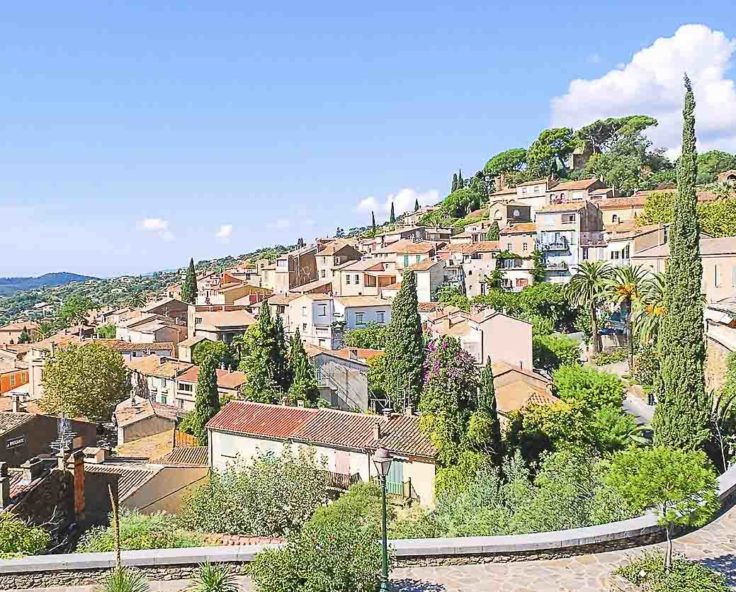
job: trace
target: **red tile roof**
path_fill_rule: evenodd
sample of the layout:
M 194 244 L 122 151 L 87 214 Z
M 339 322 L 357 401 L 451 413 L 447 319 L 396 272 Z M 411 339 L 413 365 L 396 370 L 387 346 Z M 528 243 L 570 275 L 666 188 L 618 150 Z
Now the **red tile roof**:
M 317 413 L 317 409 L 310 409 L 272 405 L 241 401 L 231 401 L 207 423 L 207 427 L 214 430 L 254 436 L 260 436 L 278 439 L 288 439 L 302 425 L 312 419 Z
M 389 417 L 322 409 L 310 409 L 263 404 L 241 401 L 232 401 L 208 422 L 207 427 L 214 430 L 279 440 L 289 440 L 332 447 L 352 449 L 357 451 L 372 450 L 382 446 L 397 454 L 434 458 L 435 450 L 430 440 L 419 428 L 419 416 L 393 415 Z M 380 427 L 380 439 L 374 439 L 374 427 L 377 423 Z
M 239 371 L 229 371 L 221 369 L 217 369 L 217 386 L 224 389 L 237 389 L 246 381 L 246 377 L 244 373 Z M 198 381 L 199 373 L 199 366 L 193 366 L 177 377 L 181 381 L 195 383 Z
M 500 232 L 501 235 L 520 234 L 536 233 L 536 224 L 532 222 L 527 223 L 519 223 L 508 226 L 502 229 Z

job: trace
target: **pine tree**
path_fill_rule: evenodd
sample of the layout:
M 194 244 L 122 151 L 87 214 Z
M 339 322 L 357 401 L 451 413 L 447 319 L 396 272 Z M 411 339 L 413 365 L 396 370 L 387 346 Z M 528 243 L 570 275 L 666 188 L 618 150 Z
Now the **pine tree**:
M 454 193 L 458 188 L 458 180 L 457 173 L 454 173 L 453 175 L 451 187 L 451 193 Z
M 220 404 L 216 373 L 217 367 L 217 360 L 215 356 L 207 356 L 202 362 L 199 367 L 199 372 L 196 390 L 195 403 L 193 414 L 190 425 L 190 429 L 198 439 L 201 446 L 207 445 L 207 431 L 205 427 L 207 423 L 220 409 Z
M 385 350 L 385 371 L 387 391 L 396 410 L 401 410 L 409 403 L 416 408 L 422 388 L 422 366 L 424 358 L 424 343 L 421 322 L 418 311 L 418 304 L 416 286 L 416 279 L 413 272 L 406 270 L 404 274 L 400 289 L 392 304 L 392 315 L 387 330 L 387 344 Z
M 697 162 L 694 112 L 695 102 L 690 80 L 686 75 L 683 115 L 682 153 L 678 165 L 678 190 L 675 200 L 674 219 L 670 229 L 670 256 L 666 272 L 666 311 L 659 334 L 659 349 L 661 368 L 658 401 L 653 422 L 655 443 L 681 449 L 695 449 L 701 447 L 709 436 L 708 421 L 708 406 L 705 390 L 704 370 L 705 348 L 703 324 L 703 306 L 701 298 L 702 267 L 699 248 L 699 226 L 696 211 L 697 202 L 696 189 Z
M 459 170 L 458 173 L 458 180 L 457 189 L 462 189 L 464 186 L 464 181 L 463 179 L 461 170 Z
M 314 368 L 308 358 L 301 339 L 298 327 L 290 342 L 290 355 L 289 359 L 290 373 L 293 378 L 289 391 L 289 399 L 292 404 L 298 401 L 304 401 L 306 405 L 312 407 L 316 406 L 320 395 Z
M 371 221 L 372 231 L 375 233 L 377 229 L 376 224 L 375 215 L 373 211 L 371 213 Z
M 31 337 L 27 327 L 24 326 L 19 336 L 18 341 L 19 344 L 25 344 L 30 343 L 31 339 Z
M 498 241 L 500 237 L 500 230 L 498 222 L 494 220 L 493 224 L 492 224 L 487 233 L 486 238 L 487 241 Z
M 416 212 L 420 209 L 420 205 L 417 197 L 415 200 L 414 211 Z
M 195 304 L 196 302 L 198 291 L 195 266 L 192 258 L 190 261 L 182 287 L 181 292 L 181 300 L 190 304 Z
M 486 366 L 481 371 L 480 378 L 478 404 L 478 411 L 488 423 L 488 439 L 487 450 L 492 459 L 495 466 L 501 467 L 503 462 L 503 444 L 501 434 L 501 429 L 497 406 L 491 359 L 489 355 L 486 362 Z
M 395 211 L 394 207 L 394 203 L 392 201 L 390 211 L 390 218 L 389 220 L 391 224 L 394 224 L 396 221 Z

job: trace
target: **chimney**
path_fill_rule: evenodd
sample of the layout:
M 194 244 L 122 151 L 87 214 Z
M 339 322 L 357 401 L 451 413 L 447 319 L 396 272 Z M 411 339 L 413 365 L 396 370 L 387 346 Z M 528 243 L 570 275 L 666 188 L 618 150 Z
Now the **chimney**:
M 0 509 L 6 508 L 10 502 L 10 480 L 8 474 L 8 467 L 6 462 L 0 462 Z
M 405 415 L 408 416 L 412 416 L 413 414 L 413 406 L 410 404 L 405 407 Z
M 23 473 L 22 477 L 23 481 L 33 481 L 42 475 L 43 471 L 43 461 L 37 457 L 32 457 L 19 467 L 23 469 Z
M 85 510 L 85 482 L 84 453 L 82 450 L 77 450 L 70 455 L 67 464 L 67 469 L 73 474 L 74 500 L 74 506 L 76 517 L 79 522 Z
M 299 400 L 298 402 L 297 400 L 297 407 L 302 408 L 306 407 L 303 400 Z
M 381 438 L 381 426 L 379 422 L 375 422 L 373 425 L 373 439 L 378 442 Z
M 382 410 L 382 415 L 386 418 L 390 418 L 392 413 L 392 411 L 390 407 L 387 407 Z

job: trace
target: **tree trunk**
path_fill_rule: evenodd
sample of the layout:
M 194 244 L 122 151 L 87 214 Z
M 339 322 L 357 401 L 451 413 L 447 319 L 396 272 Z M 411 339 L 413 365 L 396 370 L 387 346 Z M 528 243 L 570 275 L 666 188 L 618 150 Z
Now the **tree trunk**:
M 672 564 L 673 546 L 671 536 L 671 527 L 668 525 L 666 528 L 666 538 L 667 544 L 665 556 L 665 561 L 664 566 L 667 573 L 671 571 Z
M 600 337 L 598 334 L 598 330 L 597 315 L 595 305 L 592 305 L 590 310 L 591 318 L 592 345 L 593 349 L 593 354 L 600 353 L 601 347 Z
M 122 566 L 121 555 L 120 527 L 119 520 L 119 512 L 118 501 L 113 493 L 112 486 L 108 483 L 108 491 L 111 503 L 114 526 L 114 537 L 115 553 L 116 569 L 120 570 Z

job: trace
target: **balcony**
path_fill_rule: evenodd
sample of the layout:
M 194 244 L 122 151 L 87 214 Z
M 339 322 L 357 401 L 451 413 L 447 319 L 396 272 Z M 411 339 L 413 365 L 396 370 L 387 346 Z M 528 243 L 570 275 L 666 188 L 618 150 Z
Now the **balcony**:
M 599 247 L 606 246 L 607 243 L 604 236 L 604 232 L 581 232 L 580 235 L 580 246 L 587 247 Z
M 549 271 L 566 271 L 570 268 L 567 263 L 563 261 L 559 262 L 548 262 L 544 264 L 545 269 Z
M 327 487 L 340 490 L 347 490 L 352 485 L 360 481 L 361 479 L 359 474 L 347 474 L 321 470 L 319 472 L 325 475 L 327 480 Z
M 569 244 L 567 240 L 562 238 L 542 243 L 540 246 L 542 251 L 565 251 L 569 250 Z

